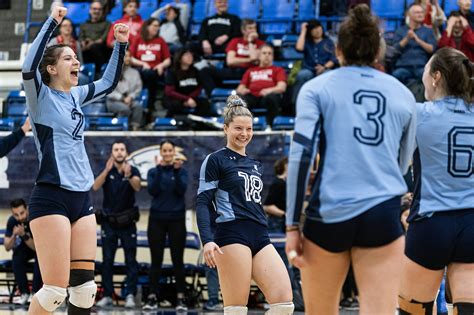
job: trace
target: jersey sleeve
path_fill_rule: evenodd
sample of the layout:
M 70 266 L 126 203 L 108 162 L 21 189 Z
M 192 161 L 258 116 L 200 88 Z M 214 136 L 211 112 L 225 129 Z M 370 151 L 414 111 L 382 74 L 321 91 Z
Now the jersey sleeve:
M 5 231 L 4 236 L 7 237 L 11 237 L 13 234 L 13 229 L 15 225 L 16 222 L 17 221 L 12 218 L 14 217 L 10 217 L 7 222 L 6 230 Z
M 251 69 L 247 69 L 242 78 L 240 82 L 240 84 L 241 84 L 247 87 L 248 88 L 250 84 L 250 75 Z
M 234 51 L 238 50 L 236 49 L 237 41 L 239 41 L 235 38 L 233 39 L 228 43 L 225 51 L 227 52 L 225 53 L 229 53 L 230 51 Z
M 111 93 L 115 88 L 119 82 L 122 70 L 124 58 L 127 46 L 127 43 L 121 43 L 116 41 L 113 52 L 103 76 L 101 79 L 87 85 L 79 86 L 74 88 L 79 94 L 79 98 L 81 106 L 84 106 L 97 100 Z
M 200 234 L 202 245 L 213 241 L 212 224 L 211 219 L 216 217 L 216 211 L 214 205 L 214 195 L 217 190 L 219 181 L 219 167 L 215 156 L 211 154 L 206 157 L 201 167 L 199 179 L 199 184 L 196 207 L 197 222 Z
M 287 81 L 287 77 L 286 73 L 283 68 L 279 67 L 276 67 L 276 77 L 275 75 L 276 83 L 277 83 L 282 81 L 286 83 Z
M 28 106 L 31 110 L 37 108 L 39 94 L 43 84 L 39 70 L 39 66 L 48 42 L 54 30 L 58 24 L 55 18 L 49 17 L 43 25 L 37 36 L 31 45 L 29 49 L 22 67 L 22 77 Z
M 416 148 L 417 109 L 417 105 L 414 97 L 411 93 L 408 100 L 410 104 L 411 113 L 410 117 L 405 126 L 401 140 L 400 144 L 399 159 L 399 163 L 400 169 L 404 175 L 407 173 L 413 157 L 413 154 Z
M 133 167 L 131 167 L 131 176 L 129 177 L 137 177 L 141 179 L 141 175 L 138 169 L 139 168 Z
M 287 208 L 286 225 L 298 225 L 300 221 L 300 217 L 308 181 L 310 167 L 313 163 L 317 152 L 322 121 L 320 106 L 320 102 L 321 92 L 311 84 L 305 84 L 300 91 L 297 100 L 297 110 L 294 133 L 290 148 L 288 168 L 287 187 L 286 185 L 287 195 Z

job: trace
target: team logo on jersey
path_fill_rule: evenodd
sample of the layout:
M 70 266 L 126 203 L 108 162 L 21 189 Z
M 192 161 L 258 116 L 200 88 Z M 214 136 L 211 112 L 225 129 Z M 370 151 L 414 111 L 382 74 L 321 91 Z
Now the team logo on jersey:
M 254 165 L 254 169 L 251 171 L 259 175 L 260 177 L 261 175 L 261 174 L 258 170 L 258 166 L 256 165 Z
M 155 158 L 159 162 L 162 158 L 160 152 L 160 145 L 154 145 L 152 146 L 148 146 L 133 152 L 128 156 L 127 161 L 131 166 L 138 168 L 142 182 L 141 181 L 142 186 L 147 186 L 147 174 L 150 169 L 156 166 Z M 175 146 L 175 155 L 174 159 L 177 160 L 187 161 L 187 157 L 183 153 L 183 148 Z

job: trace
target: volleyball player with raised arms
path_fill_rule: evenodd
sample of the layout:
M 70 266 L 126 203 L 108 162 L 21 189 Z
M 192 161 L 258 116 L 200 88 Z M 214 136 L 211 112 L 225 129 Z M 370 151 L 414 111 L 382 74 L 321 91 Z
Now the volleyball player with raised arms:
M 415 183 L 414 198 L 408 219 L 410 223 L 407 234 L 404 269 L 399 296 L 400 314 L 431 315 L 434 303 L 446 266 L 448 280 L 454 307 L 454 314 L 465 315 L 474 315 L 474 103 L 474 64 L 461 52 L 452 48 L 442 48 L 434 54 L 425 67 L 423 81 L 427 102 L 417 105 L 417 128 L 416 139 L 417 147 L 414 157 L 414 171 Z
M 287 239 L 286 250 L 290 261 L 301 269 L 302 283 L 306 314 L 337 315 L 341 289 L 351 261 L 359 293 L 360 314 L 392 314 L 396 312 L 398 286 L 404 247 L 403 229 L 400 222 L 401 196 L 408 190 L 402 175 L 407 171 L 414 150 L 416 121 L 415 100 L 410 91 L 396 79 L 377 70 L 372 67 L 376 61 L 380 40 L 378 24 L 367 5 L 358 5 L 352 9 L 340 28 L 336 53 L 342 67 L 323 74 L 307 82 L 298 94 L 295 130 L 290 150 L 287 184 Z M 316 177 L 307 208 L 302 237 L 299 225 L 310 169 L 313 165 L 317 152 L 320 156 Z
M 68 9 L 57 6 L 53 9 L 51 16 L 45 23 L 29 50 L 22 68 L 22 73 L 29 113 L 40 163 L 39 171 L 29 204 L 30 220 L 44 285 L 35 295 L 29 309 L 29 314 L 39 315 L 52 313 L 63 301 L 69 292 L 69 305 L 68 314 L 75 315 L 89 314 L 94 301 L 97 287 L 94 281 L 94 263 L 96 252 L 96 223 L 89 195 L 94 179 L 85 149 L 83 136 L 84 118 L 81 107 L 113 91 L 120 78 L 123 60 L 130 32 L 126 25 L 120 24 L 113 26 L 116 43 L 110 61 L 102 79 L 85 86 L 77 86 L 80 64 L 70 47 L 63 45 L 55 45 L 44 49 L 52 33 L 66 15 Z
M 262 291 L 270 305 L 267 314 L 293 314 L 292 291 L 288 273 L 283 262 L 269 239 L 265 213 L 262 206 L 261 193 L 263 187 L 262 176 L 263 169 L 261 163 L 247 156 L 246 148 L 252 138 L 253 132 L 252 126 L 253 118 L 244 101 L 239 96 L 229 96 L 224 113 L 224 130 L 227 141 L 226 147 L 207 156 L 201 167 L 197 203 L 197 219 L 201 240 L 204 246 L 204 258 L 207 265 L 213 268 L 217 266 L 224 305 L 224 314 L 247 315 L 247 305 L 252 278 Z M 211 230 L 211 224 L 217 224 L 214 236 Z

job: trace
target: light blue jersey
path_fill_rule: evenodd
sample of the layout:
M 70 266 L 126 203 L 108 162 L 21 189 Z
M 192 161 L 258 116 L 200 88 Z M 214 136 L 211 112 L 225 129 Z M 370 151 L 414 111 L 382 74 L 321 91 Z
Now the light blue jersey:
M 320 158 L 319 165 L 306 213 L 307 218 L 328 223 L 334 223 L 348 220 L 357 216 L 376 205 L 393 197 L 404 194 L 407 190 L 403 175 L 407 171 L 415 145 L 416 114 L 415 109 L 415 100 L 411 92 L 396 79 L 370 67 L 362 67 L 350 66 L 331 71 L 315 78 L 305 84 L 298 95 L 295 130 L 290 150 L 287 184 L 287 209 L 286 224 L 291 225 L 299 223 L 309 176 L 309 170 L 314 164 L 315 155 L 319 152 Z
M 463 100 L 451 97 L 446 97 L 437 101 L 417 104 L 417 130 L 416 141 L 418 146 L 414 156 L 414 172 L 415 182 L 414 199 L 410 215 L 410 220 L 429 215 L 434 212 L 474 208 L 474 108 L 472 104 L 469 109 Z
M 84 117 L 81 107 L 94 101 L 113 91 L 119 80 L 127 43 L 116 43 L 112 56 L 102 79 L 83 86 L 73 87 L 69 93 L 52 89 L 42 82 L 40 73 L 38 69 L 47 43 L 57 24 L 56 20 L 50 17 L 45 23 L 29 50 L 22 68 L 23 79 L 29 114 L 31 121 L 40 163 L 39 172 L 36 182 L 56 185 L 71 191 L 89 191 L 94 181 L 93 175 L 85 148 L 83 135 L 84 127 Z

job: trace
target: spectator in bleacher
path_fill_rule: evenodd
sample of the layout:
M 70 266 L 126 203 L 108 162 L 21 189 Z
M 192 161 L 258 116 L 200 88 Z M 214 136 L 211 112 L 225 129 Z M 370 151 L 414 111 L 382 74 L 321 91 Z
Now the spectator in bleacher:
M 440 28 L 446 20 L 446 16 L 444 12 L 439 4 L 439 0 L 415 0 L 414 3 L 420 5 L 424 9 L 425 13 L 423 24 L 428 27 L 433 29 L 434 35 L 438 41 L 441 36 Z M 409 24 L 409 18 L 407 15 L 407 24 Z
M 472 0 L 458 0 L 457 2 L 459 7 L 459 11 L 457 12 L 461 13 L 461 15 L 467 19 L 470 25 L 471 29 L 474 29 L 474 12 L 471 10 L 472 6 Z
M 282 108 L 282 100 L 283 94 L 286 90 L 287 86 L 287 77 L 284 69 L 273 65 L 274 51 L 272 46 L 266 44 L 260 48 L 259 60 L 260 61 L 258 66 L 250 68 L 246 71 L 236 91 L 248 105 L 250 110 L 257 108 L 265 108 L 267 111 L 266 116 L 267 122 L 271 125 L 275 116 L 279 114 Z
M 139 4 L 139 0 L 122 0 L 124 14 L 121 19 L 118 20 L 113 23 L 112 27 L 110 27 L 107 37 L 107 45 L 109 48 L 113 48 L 115 40 L 114 37 L 114 25 L 120 23 L 124 24 L 128 26 L 130 30 L 130 34 L 129 43 L 132 43 L 134 39 L 140 36 L 140 32 L 143 22 L 142 18 L 138 13 Z
M 149 295 L 147 303 L 142 309 L 151 310 L 157 309 L 157 298 L 159 294 L 158 290 L 165 246 L 168 237 L 177 291 L 176 311 L 188 310 L 185 301 L 185 278 L 183 258 L 186 241 L 186 231 L 185 216 L 186 212 L 185 203 L 185 194 L 188 182 L 188 172 L 182 167 L 183 161 L 175 157 L 175 144 L 169 140 L 165 140 L 160 143 L 160 157 L 155 157 L 156 167 L 149 170 L 147 175 L 148 191 L 152 197 L 147 233 L 151 254 L 150 281 Z
M 312 78 L 321 74 L 327 70 L 334 68 L 337 63 L 337 59 L 335 53 L 335 46 L 333 42 L 326 34 L 321 23 L 317 20 L 311 20 L 302 24 L 300 33 L 296 45 L 296 50 L 303 52 L 304 56 L 301 70 L 297 74 L 292 96 L 292 103 L 295 104 L 298 93 L 304 83 Z
M 143 116 L 143 106 L 135 99 L 140 93 L 142 89 L 142 83 L 139 71 L 131 67 L 131 55 L 128 50 L 124 58 L 124 65 L 122 75 L 114 91 L 107 96 L 107 103 L 106 101 L 107 110 L 115 114 L 119 117 L 129 117 L 129 124 L 132 130 L 135 131 L 139 129 L 142 124 Z
M 140 68 L 140 74 L 145 88 L 147 88 L 149 92 L 148 107 L 147 105 L 149 115 L 148 120 L 151 121 L 153 113 L 155 109 L 155 103 L 159 82 L 163 82 L 166 69 L 171 65 L 171 57 L 168 46 L 164 40 L 159 35 L 159 30 L 160 26 L 158 20 L 154 18 L 150 18 L 143 23 L 140 35 L 131 42 L 130 51 L 132 55 L 132 65 Z
M 448 20 L 446 29 L 443 34 L 438 44 L 440 48 L 448 46 L 449 47 L 455 48 L 461 51 L 469 58 L 471 62 L 474 62 L 474 32 L 467 21 L 459 12 L 455 11 L 451 13 L 451 14 Z
M 21 127 L 14 131 L 9 135 L 5 137 L 0 139 L 0 158 L 4 157 L 5 156 L 17 146 L 22 139 L 23 139 L 27 132 L 31 130 L 31 127 L 29 118 L 27 117 L 24 123 Z
M 226 48 L 226 63 L 227 67 L 219 68 L 213 67 L 209 67 L 202 69 L 205 87 L 208 96 L 216 86 L 222 84 L 223 80 L 240 80 L 247 69 L 253 66 L 258 65 L 259 61 L 259 54 L 260 48 L 266 43 L 259 39 L 259 35 L 257 31 L 257 24 L 255 20 L 251 19 L 244 19 L 242 22 L 241 31 L 242 37 L 234 38 L 229 42 Z
M 397 59 L 395 65 L 392 75 L 405 84 L 409 83 L 413 80 L 417 81 L 421 79 L 425 65 L 437 47 L 437 43 L 432 29 L 423 25 L 424 17 L 424 10 L 419 4 L 411 4 L 406 12 L 409 19 L 409 25 L 404 25 L 397 29 L 393 41 L 400 54 Z
M 164 106 L 167 110 L 167 117 L 173 117 L 174 115 L 188 113 L 190 112 L 196 115 L 204 116 L 209 115 L 209 109 L 210 105 L 207 98 L 201 97 L 202 85 L 202 81 L 198 71 L 194 66 L 194 58 L 191 49 L 181 49 L 174 54 L 173 66 L 167 73 L 165 83 L 165 89 Z
M 71 20 L 65 17 L 62 22 L 59 26 L 59 34 L 48 42 L 47 47 L 55 45 L 62 44 L 69 46 L 73 51 L 76 55 L 78 60 L 83 64 L 82 52 L 81 48 L 80 43 L 76 38 L 74 32 L 73 24 Z M 90 82 L 89 78 L 83 73 L 79 71 L 78 77 L 79 75 L 79 85 L 84 85 Z
M 82 52 L 80 44 L 75 35 L 72 21 L 68 18 L 64 18 L 62 22 L 59 26 L 59 35 L 51 39 L 48 43 L 47 47 L 60 44 L 64 44 L 70 47 L 74 52 L 77 56 L 77 59 L 83 64 Z
M 227 45 L 231 39 L 240 36 L 240 29 L 241 23 L 240 18 L 235 15 L 227 13 L 228 7 L 228 0 L 215 0 L 216 14 L 210 17 L 208 17 L 202 22 L 198 38 L 199 42 L 201 42 L 201 48 L 204 55 L 206 56 L 218 53 L 224 53 Z
M 110 52 L 106 45 L 107 35 L 110 29 L 111 23 L 105 20 L 102 3 L 100 0 L 95 0 L 91 2 L 89 10 L 90 18 L 84 23 L 80 25 L 79 41 L 80 41 L 83 57 L 85 63 L 94 63 L 96 67 L 97 73 L 99 73 L 102 66 L 108 59 L 110 55 Z
M 135 308 L 134 298 L 137 292 L 138 264 L 136 259 L 137 249 L 137 230 L 136 223 L 139 218 L 139 210 L 135 203 L 135 194 L 141 189 L 141 180 L 139 170 L 127 162 L 128 151 L 126 145 L 123 141 L 117 140 L 112 145 L 111 154 L 104 169 L 96 178 L 92 188 L 96 191 L 103 187 L 103 207 L 101 213 L 101 234 L 103 259 L 102 268 L 102 283 L 104 290 L 103 298 L 95 304 L 101 308 L 113 306 L 112 296 L 114 291 L 113 276 L 114 262 L 119 240 L 124 251 L 125 263 L 127 267 L 127 274 L 125 282 L 126 293 L 125 308 Z
M 9 217 L 5 231 L 4 244 L 6 251 L 13 250 L 12 263 L 13 272 L 15 277 L 15 281 L 18 286 L 21 296 L 19 303 L 25 305 L 28 301 L 30 297 L 30 292 L 28 284 L 27 273 L 28 262 L 34 258 L 32 292 L 36 292 L 42 287 L 42 281 L 35 249 L 33 237 L 29 227 L 28 216 L 28 211 L 26 203 L 23 199 L 15 199 L 10 203 L 12 215 Z
M 185 44 L 186 40 L 186 32 L 189 19 L 189 3 L 182 3 L 178 2 L 180 0 L 175 0 L 177 2 L 173 4 L 168 4 L 152 13 L 151 17 L 155 18 L 159 20 L 162 13 L 166 12 L 165 20 L 161 20 L 159 35 L 163 38 L 168 45 L 171 53 L 175 52 Z

